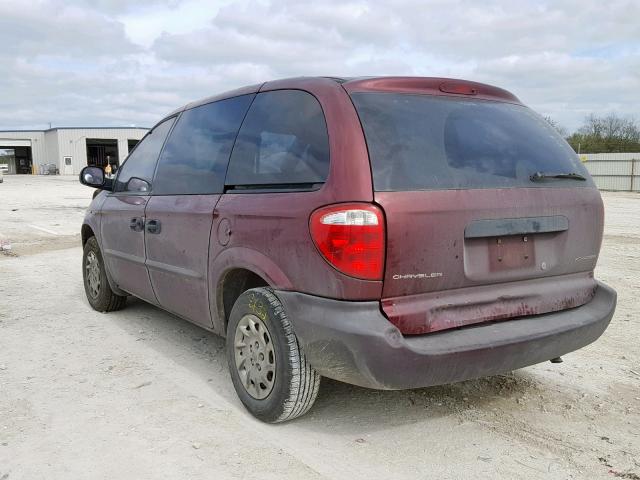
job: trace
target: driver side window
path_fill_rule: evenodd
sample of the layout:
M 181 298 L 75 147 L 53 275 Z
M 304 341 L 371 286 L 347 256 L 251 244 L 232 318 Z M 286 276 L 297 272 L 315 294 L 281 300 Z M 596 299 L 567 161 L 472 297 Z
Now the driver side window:
M 157 126 L 142 139 L 121 167 L 114 186 L 114 192 L 120 192 L 144 193 L 151 190 L 151 184 L 158 158 L 166 137 L 171 128 L 176 117 L 166 120 Z

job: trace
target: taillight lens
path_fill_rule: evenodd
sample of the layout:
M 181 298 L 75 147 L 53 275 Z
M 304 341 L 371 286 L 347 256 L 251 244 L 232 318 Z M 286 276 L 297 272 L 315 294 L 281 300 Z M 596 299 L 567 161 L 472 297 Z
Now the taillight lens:
M 375 205 L 354 203 L 333 205 L 321 208 L 312 213 L 310 220 L 310 228 L 312 239 L 320 252 L 330 264 L 343 273 L 358 278 L 370 280 L 382 280 L 383 276 L 385 249 L 385 234 L 384 217 L 381 209 Z

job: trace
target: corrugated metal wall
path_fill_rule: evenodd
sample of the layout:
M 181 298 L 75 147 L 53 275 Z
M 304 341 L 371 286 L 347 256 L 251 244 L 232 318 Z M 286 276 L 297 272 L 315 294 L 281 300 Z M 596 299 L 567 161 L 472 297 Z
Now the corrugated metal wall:
M 592 176 L 598 188 L 603 190 L 624 191 L 631 191 L 640 192 L 640 153 L 603 153 L 599 154 L 583 154 L 579 156 Z
M 46 158 L 41 165 L 48 164 L 55 164 L 59 169 L 60 167 L 55 160 L 58 158 L 58 136 L 56 130 L 45 131 L 46 154 Z M 36 172 L 41 173 L 42 171 L 38 165 Z
M 45 136 L 44 131 L 0 131 L 0 147 L 25 146 L 31 146 L 32 159 L 33 165 L 38 165 L 45 162 L 47 155 L 46 151 Z
M 72 156 L 73 171 L 66 170 L 66 174 L 78 174 L 83 167 L 87 165 L 87 152 L 86 145 L 87 139 L 106 139 L 117 140 L 118 148 L 119 163 L 121 164 L 128 154 L 128 139 L 139 140 L 146 134 L 147 130 L 139 128 L 121 129 L 57 129 L 58 135 L 59 150 L 58 155 L 60 167 L 60 172 L 64 174 L 65 171 L 62 159 L 66 156 Z
M 128 140 L 140 140 L 146 133 L 148 129 L 140 128 L 55 128 L 47 131 L 0 131 L 0 147 L 23 146 L 31 146 L 33 164 L 36 172 L 40 172 L 40 166 L 46 164 L 56 164 L 61 174 L 78 174 L 83 167 L 87 165 L 87 139 L 107 139 L 116 140 L 118 145 L 118 154 L 120 164 L 128 154 Z M 72 157 L 72 165 L 65 168 L 64 157 Z

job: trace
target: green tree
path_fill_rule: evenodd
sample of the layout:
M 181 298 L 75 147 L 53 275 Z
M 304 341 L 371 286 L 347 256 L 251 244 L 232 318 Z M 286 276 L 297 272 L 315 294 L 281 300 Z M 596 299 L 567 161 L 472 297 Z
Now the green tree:
M 621 118 L 615 114 L 610 114 L 606 116 L 598 116 L 592 114 L 586 117 L 584 125 L 576 132 L 566 139 L 576 152 L 585 153 L 640 152 L 640 128 L 633 118 Z

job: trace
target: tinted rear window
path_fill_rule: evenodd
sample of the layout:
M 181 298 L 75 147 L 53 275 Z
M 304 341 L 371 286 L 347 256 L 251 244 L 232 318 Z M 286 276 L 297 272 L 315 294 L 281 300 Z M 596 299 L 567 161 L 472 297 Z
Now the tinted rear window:
M 370 155 L 375 191 L 383 191 L 560 186 L 576 186 L 593 185 L 585 169 L 572 149 L 546 121 L 527 107 L 507 103 L 421 95 L 378 93 L 355 93 L 352 97 L 362 123 Z M 531 182 L 530 177 L 534 172 L 557 173 L 577 173 L 588 178 L 586 182 L 565 179 L 540 182 Z
M 282 90 L 261 93 L 257 95 L 249 110 L 238 135 L 231 158 L 226 180 L 226 185 L 263 185 L 308 184 L 322 183 L 326 180 L 329 168 L 329 144 L 325 118 L 319 103 L 311 94 L 297 90 Z

